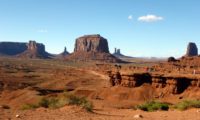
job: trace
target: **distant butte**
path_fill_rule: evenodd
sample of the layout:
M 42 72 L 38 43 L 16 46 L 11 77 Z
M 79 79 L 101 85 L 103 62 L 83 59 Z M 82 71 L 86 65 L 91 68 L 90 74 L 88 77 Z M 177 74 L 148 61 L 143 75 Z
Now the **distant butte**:
M 67 57 L 68 60 L 72 60 L 89 61 L 94 60 L 94 61 L 111 62 L 122 62 L 122 61 L 111 54 L 110 54 L 109 50 L 108 43 L 107 39 L 104 38 L 98 34 L 94 34 L 96 35 L 85 35 L 76 39 L 74 51 L 74 53 L 73 53 Z
M 191 42 L 190 41 L 187 47 L 187 49 L 186 56 L 189 57 L 194 56 L 198 56 L 198 49 L 195 43 Z
M 36 41 L 29 41 L 29 43 L 17 42 L 0 42 L 0 55 L 3 56 L 15 56 L 25 58 L 50 58 L 51 55 L 45 51 L 45 45 L 44 45 L 40 43 L 36 43 Z
M 22 53 L 16 56 L 19 56 L 17 57 L 30 58 L 41 58 L 45 59 L 46 58 L 50 58 L 49 56 L 51 55 L 49 54 L 45 51 L 45 47 L 44 45 L 40 43 L 36 43 L 36 41 L 34 41 L 30 40 L 28 44 L 27 42 L 27 50 L 26 50 Z

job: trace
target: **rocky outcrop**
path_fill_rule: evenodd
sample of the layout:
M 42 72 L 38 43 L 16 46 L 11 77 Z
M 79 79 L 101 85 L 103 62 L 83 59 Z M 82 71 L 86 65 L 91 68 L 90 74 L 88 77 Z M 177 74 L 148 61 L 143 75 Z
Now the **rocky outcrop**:
M 68 52 L 66 47 L 65 47 L 63 52 L 59 55 L 64 56 L 70 55 L 69 54 L 69 52 Z
M 115 48 L 114 54 L 121 54 L 120 49 Z
M 110 62 L 122 62 L 122 61 L 109 53 L 108 43 L 107 40 L 99 35 L 87 35 L 80 37 L 76 39 L 75 47 L 74 51 L 75 52 L 65 58 L 68 60 L 87 61 L 93 61 Z
M 14 56 L 28 58 L 49 58 L 50 54 L 49 54 L 45 51 L 45 47 L 44 45 L 40 43 L 36 43 L 35 41 L 29 41 L 29 43 L 13 42 L 0 42 L 0 55 L 9 56 Z
M 174 57 L 170 57 L 166 60 L 169 62 L 176 62 L 179 61 L 174 58 Z
M 116 48 L 115 48 L 114 52 L 115 53 L 111 54 L 120 59 L 133 58 L 133 57 L 128 56 L 124 55 L 121 53 L 120 49 Z
M 120 86 L 135 88 L 133 87 L 138 87 L 144 84 L 151 84 L 153 88 L 159 89 L 161 91 L 166 94 L 179 94 L 183 92 L 188 88 L 199 88 L 200 86 L 200 78 L 185 77 L 177 76 L 171 76 L 157 75 L 159 74 L 154 75 L 147 73 L 142 73 L 124 74 L 120 74 L 119 72 L 115 72 L 109 75 L 110 79 L 110 82 L 111 86 L 122 85 Z
M 75 47 L 74 52 L 100 52 L 109 53 L 108 43 L 107 40 L 99 35 L 87 35 L 80 37 L 76 39 Z
M 17 57 L 30 58 L 50 58 L 50 54 L 48 54 L 45 50 L 45 46 L 44 45 L 40 43 L 36 43 L 36 41 L 29 41 L 29 43 L 27 43 L 27 50 L 22 53 L 16 56 L 19 56 Z
M 187 47 L 187 49 L 186 56 L 190 56 L 188 57 L 193 56 L 197 56 L 198 54 L 198 49 L 195 43 L 190 42 Z
M 54 58 L 59 59 L 64 59 L 71 54 L 68 52 L 66 47 L 64 47 L 64 51 L 63 52 L 59 54 L 54 56 Z
M 25 51 L 26 49 L 27 51 L 27 47 L 26 43 L 12 42 L 0 42 L 0 55 L 13 56 L 21 53 Z

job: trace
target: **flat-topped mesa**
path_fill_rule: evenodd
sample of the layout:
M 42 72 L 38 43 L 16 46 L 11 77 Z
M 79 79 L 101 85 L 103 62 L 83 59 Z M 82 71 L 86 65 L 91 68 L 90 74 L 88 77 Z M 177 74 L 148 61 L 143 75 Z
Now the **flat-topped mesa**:
M 98 34 L 96 35 L 85 35 L 76 39 L 75 47 L 74 52 L 100 52 L 109 53 L 109 51 L 107 39 L 106 39 L 102 37 Z
M 0 55 L 10 56 L 14 56 L 23 57 L 33 56 L 37 57 L 38 55 L 41 56 L 42 56 L 42 58 L 47 56 L 49 54 L 45 51 L 45 47 L 44 45 L 40 43 L 36 43 L 35 41 L 31 40 L 27 43 L 21 42 L 0 42 Z
M 74 52 L 65 58 L 68 60 L 86 61 L 91 61 L 108 62 L 124 62 L 122 61 L 111 54 L 109 52 L 108 43 L 107 39 L 104 38 L 97 34 L 98 35 L 85 35 L 76 39 Z
M 190 41 L 187 47 L 186 57 L 187 56 L 189 57 L 194 56 L 198 56 L 198 49 L 195 43 L 191 42 Z
M 27 50 L 27 48 L 26 43 L 16 42 L 0 42 L 0 55 L 10 56 L 14 56 L 23 52 L 26 50 Z

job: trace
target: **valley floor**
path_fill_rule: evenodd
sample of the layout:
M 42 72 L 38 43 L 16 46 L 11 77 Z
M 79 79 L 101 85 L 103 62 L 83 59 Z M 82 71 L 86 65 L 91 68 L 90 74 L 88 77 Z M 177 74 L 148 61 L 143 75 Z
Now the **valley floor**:
M 137 119 L 146 120 L 200 120 L 200 109 L 190 109 L 185 111 L 171 110 L 167 111 L 147 112 L 131 109 L 132 105 L 137 105 L 153 99 L 157 91 L 149 84 L 145 84 L 139 87 L 133 88 L 119 86 L 109 87 L 109 76 L 101 73 L 108 70 L 106 66 L 101 71 L 95 63 L 81 63 L 51 60 L 29 60 L 5 58 L 0 58 L 0 120 L 132 120 Z M 89 101 L 93 102 L 94 106 L 93 112 L 89 112 L 77 106 L 65 106 L 58 109 L 48 109 L 40 107 L 34 110 L 21 110 L 22 106 L 27 103 L 36 103 L 43 97 L 58 95 L 66 91 L 81 97 L 87 97 Z M 200 96 L 198 89 L 194 89 L 193 91 L 185 92 L 179 95 L 169 95 L 159 100 L 169 103 L 175 103 L 183 99 L 196 97 Z M 10 109 L 1 107 L 1 105 L 7 105 Z M 143 117 L 135 118 L 135 115 L 140 115 Z M 92 70 L 96 68 L 98 70 Z
M 192 109 L 184 111 L 166 111 L 148 112 L 144 112 L 139 110 L 125 109 L 113 109 L 113 108 L 101 110 L 94 110 L 94 112 L 93 113 L 87 112 L 79 107 L 73 106 L 65 106 L 65 107 L 58 109 L 51 109 L 39 108 L 35 110 L 22 111 L 18 111 L 12 112 L 8 110 L 0 110 L 0 119 L 3 120 L 132 120 L 136 119 L 147 120 L 200 120 L 200 110 L 198 109 Z M 135 115 L 139 115 L 138 114 L 143 116 L 140 118 L 135 118 Z M 20 115 L 17 118 L 16 115 Z

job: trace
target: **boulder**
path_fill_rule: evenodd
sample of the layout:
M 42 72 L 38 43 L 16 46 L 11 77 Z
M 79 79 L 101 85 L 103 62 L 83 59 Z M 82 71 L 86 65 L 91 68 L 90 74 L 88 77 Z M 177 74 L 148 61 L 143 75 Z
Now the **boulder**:
M 144 117 L 140 114 L 135 114 L 137 115 L 134 115 L 135 120 L 136 119 L 142 118 Z

